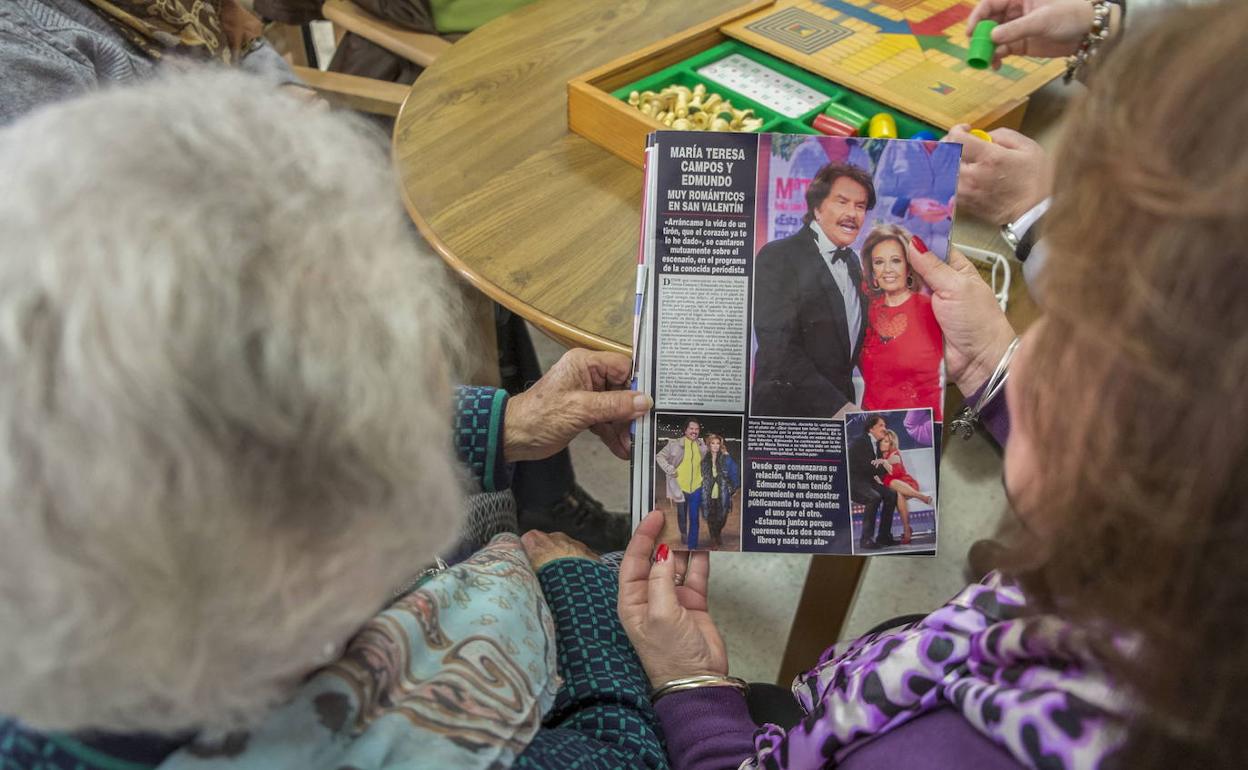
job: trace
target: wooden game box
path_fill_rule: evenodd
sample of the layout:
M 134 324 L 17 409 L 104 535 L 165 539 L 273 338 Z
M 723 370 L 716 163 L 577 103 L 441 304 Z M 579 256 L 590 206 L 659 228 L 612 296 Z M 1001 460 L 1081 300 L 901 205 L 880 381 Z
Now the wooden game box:
M 1000 71 L 971 69 L 964 64 L 966 39 L 963 29 L 974 0 L 757 0 L 573 78 L 568 84 L 568 120 L 569 128 L 636 166 L 643 166 L 646 135 L 667 127 L 627 103 L 630 91 L 660 90 L 667 85 L 703 83 L 741 108 L 752 108 L 764 121 L 760 132 L 819 134 L 810 123 L 833 101 L 867 115 L 886 111 L 894 116 L 901 139 L 925 129 L 939 135 L 960 122 L 983 129 L 1020 126 L 1030 94 L 1062 73 L 1062 62 L 1010 57 Z M 729 58 L 751 70 L 772 73 L 806 95 L 806 102 L 786 102 L 782 113 L 772 96 L 762 96 L 757 81 L 750 89 L 754 96 L 773 102 L 771 107 L 698 71 Z M 814 104 L 811 90 L 823 100 Z

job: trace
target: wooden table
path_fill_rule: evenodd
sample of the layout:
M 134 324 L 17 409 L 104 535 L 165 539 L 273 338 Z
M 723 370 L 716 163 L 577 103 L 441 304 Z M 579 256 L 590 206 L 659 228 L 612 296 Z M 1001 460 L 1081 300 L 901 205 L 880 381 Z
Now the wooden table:
M 572 77 L 742 4 L 745 0 L 543 0 L 491 22 L 457 42 L 420 76 L 400 112 L 394 132 L 394 152 L 407 209 L 426 239 L 459 274 L 480 291 L 566 344 L 629 353 L 643 172 L 566 129 L 566 82 Z M 782 666 L 782 683 L 837 637 L 861 572 L 863 558 L 813 559 Z M 1051 85 L 1033 99 L 1024 130 L 1045 140 L 1065 98 Z M 1001 252 L 1005 248 L 993 226 L 969 220 L 955 222 L 954 241 Z M 1021 328 L 1036 314 L 1016 270 L 1010 314 Z

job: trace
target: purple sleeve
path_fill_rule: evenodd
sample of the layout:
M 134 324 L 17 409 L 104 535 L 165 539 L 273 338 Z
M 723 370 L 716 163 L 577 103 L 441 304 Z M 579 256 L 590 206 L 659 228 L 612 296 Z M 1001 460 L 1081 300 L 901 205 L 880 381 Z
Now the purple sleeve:
M 904 420 L 904 424 L 908 434 L 917 441 L 924 445 L 931 446 L 933 439 L 933 421 L 930 415 L 921 410 L 916 409 L 908 411 Z
M 722 770 L 736 767 L 754 752 L 753 736 L 758 728 L 749 715 L 744 695 L 732 687 L 701 687 L 661 697 L 654 705 L 665 735 L 669 759 L 673 770 Z
M 979 770 L 1024 770 L 1024 766 L 1014 759 L 1008 751 L 978 731 L 958 712 L 951 707 L 944 707 L 921 715 L 878 737 L 856 742 L 838 758 L 837 767 L 843 770 L 895 770 L 899 768 L 975 768 Z
M 1010 421 L 1004 388 L 1001 393 L 980 412 L 980 421 L 998 443 L 1003 447 L 1007 443 L 1010 431 Z M 986 384 L 965 400 L 967 404 L 977 404 L 982 395 Z

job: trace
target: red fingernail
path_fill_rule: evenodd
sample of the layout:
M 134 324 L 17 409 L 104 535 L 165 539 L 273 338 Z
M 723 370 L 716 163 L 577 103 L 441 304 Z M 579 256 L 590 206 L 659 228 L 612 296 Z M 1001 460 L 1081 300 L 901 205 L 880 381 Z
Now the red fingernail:
M 660 544 L 657 549 L 656 554 L 656 562 L 663 562 L 667 560 L 669 556 L 669 547 L 665 544 Z
M 921 253 L 927 253 L 929 250 L 924 241 L 918 235 L 912 235 L 911 243 L 914 248 Z

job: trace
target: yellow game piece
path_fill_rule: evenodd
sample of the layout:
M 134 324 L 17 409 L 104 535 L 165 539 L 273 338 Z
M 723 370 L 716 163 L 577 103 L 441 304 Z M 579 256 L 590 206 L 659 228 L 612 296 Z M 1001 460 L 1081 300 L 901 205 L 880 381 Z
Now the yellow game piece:
M 896 123 L 894 118 L 890 113 L 882 112 L 872 116 L 869 123 L 868 134 L 870 138 L 898 138 Z
M 981 129 L 974 128 L 969 131 L 970 134 L 984 141 L 991 143 L 993 142 L 991 135 Z

